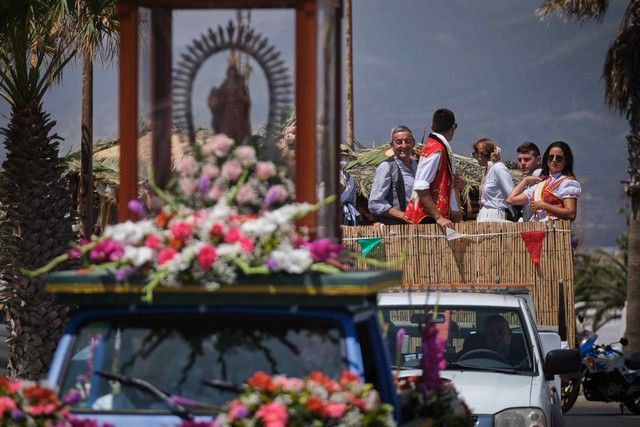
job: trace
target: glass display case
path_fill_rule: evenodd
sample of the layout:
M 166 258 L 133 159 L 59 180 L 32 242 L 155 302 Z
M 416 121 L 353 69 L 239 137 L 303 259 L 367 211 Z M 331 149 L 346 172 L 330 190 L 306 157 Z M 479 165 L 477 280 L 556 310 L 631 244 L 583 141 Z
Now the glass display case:
M 162 187 L 167 183 L 172 165 L 184 153 L 195 149 L 213 135 L 224 133 L 240 145 L 253 145 L 259 157 L 273 161 L 289 176 L 295 188 L 296 201 L 315 203 L 337 193 L 341 100 L 340 62 L 342 5 L 340 0 L 119 0 L 120 40 L 119 100 L 120 166 L 119 221 L 133 218 L 127 207 L 128 201 L 139 196 L 138 177 L 140 168 L 148 167 L 156 184 Z M 338 203 L 331 203 L 304 220 L 303 224 L 315 228 L 320 235 L 338 236 Z

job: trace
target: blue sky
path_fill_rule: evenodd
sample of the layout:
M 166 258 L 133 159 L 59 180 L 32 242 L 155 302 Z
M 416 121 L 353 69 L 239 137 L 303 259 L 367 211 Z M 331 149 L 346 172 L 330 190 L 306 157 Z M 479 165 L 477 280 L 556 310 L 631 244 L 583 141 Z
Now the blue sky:
M 539 1 L 468 0 L 353 0 L 355 136 L 364 145 L 385 145 L 391 127 L 402 123 L 413 129 L 416 137 L 420 136 L 435 108 L 446 107 L 455 111 L 459 125 L 453 144 L 454 151 L 469 155 L 474 139 L 487 135 L 503 148 L 503 159 L 515 159 L 515 146 L 526 140 L 535 141 L 543 150 L 551 141 L 564 140 L 574 149 L 575 171 L 583 184 L 583 195 L 580 199 L 576 228 L 589 246 L 611 246 L 617 236 L 625 231 L 624 217 L 617 212 L 626 204 L 620 181 L 626 178 L 626 135 L 629 127 L 623 118 L 609 110 L 603 103 L 604 85 L 601 75 L 606 50 L 619 25 L 626 2 L 611 2 L 610 11 L 601 23 L 566 23 L 555 17 L 548 21 L 539 21 L 534 13 Z M 80 65 L 75 63 L 65 74 L 62 84 L 53 88 L 45 99 L 45 107 L 59 123 L 55 130 L 66 139 L 62 145 L 63 153 L 79 145 Z M 100 67 L 95 71 L 95 138 L 112 138 L 117 136 L 116 66 Z M 252 14 L 252 25 L 281 49 L 287 61 L 292 61 L 293 18 L 290 12 L 262 11 Z M 181 12 L 175 15 L 174 46 L 178 51 L 209 27 L 224 23 L 235 15 L 194 12 Z M 205 100 L 211 85 L 221 83 L 224 70 L 222 66 L 207 65 L 196 82 L 194 99 L 196 121 L 205 126 L 209 119 Z M 264 118 L 264 77 L 256 68 L 250 81 L 253 100 L 252 118 L 256 127 Z M 0 102 L 0 126 L 6 123 L 7 105 Z

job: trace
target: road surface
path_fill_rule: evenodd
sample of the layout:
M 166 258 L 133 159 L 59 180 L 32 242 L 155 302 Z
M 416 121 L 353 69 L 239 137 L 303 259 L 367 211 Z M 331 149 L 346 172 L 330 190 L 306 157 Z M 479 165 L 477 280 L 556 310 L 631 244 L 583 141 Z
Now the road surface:
M 640 426 L 640 415 L 632 415 L 628 409 L 624 408 L 624 414 L 621 415 L 619 404 L 615 403 L 591 402 L 586 400 L 581 395 L 576 402 L 575 406 L 565 414 L 565 423 L 566 427 L 585 427 L 608 426 L 623 427 Z

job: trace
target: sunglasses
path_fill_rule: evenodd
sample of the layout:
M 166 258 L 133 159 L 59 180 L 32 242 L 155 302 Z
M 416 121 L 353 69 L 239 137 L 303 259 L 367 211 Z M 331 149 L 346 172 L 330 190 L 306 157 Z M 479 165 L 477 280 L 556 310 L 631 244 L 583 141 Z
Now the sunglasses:
M 564 161 L 564 159 L 565 159 L 563 155 L 557 155 L 549 154 L 548 157 L 548 162 L 555 161 L 556 163 L 560 163 Z
M 456 123 L 453 124 L 453 129 L 456 130 L 458 126 L 458 124 Z

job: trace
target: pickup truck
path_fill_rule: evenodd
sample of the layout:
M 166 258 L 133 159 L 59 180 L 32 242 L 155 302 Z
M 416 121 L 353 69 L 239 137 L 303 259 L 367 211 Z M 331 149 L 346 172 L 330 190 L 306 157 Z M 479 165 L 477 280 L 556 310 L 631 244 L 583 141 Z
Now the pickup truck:
M 172 395 L 220 406 L 236 396 L 240 385 L 256 371 L 300 377 L 318 370 L 336 379 L 344 369 L 356 373 L 364 381 L 374 385 L 382 400 L 398 408 L 390 361 L 382 334 L 376 306 L 376 292 L 400 283 L 402 273 L 394 271 L 373 272 L 348 272 L 336 275 L 266 276 L 251 276 L 245 281 L 210 292 L 199 286 L 184 285 L 180 288 L 156 288 L 153 304 L 141 303 L 142 282 L 117 283 L 108 274 L 69 272 L 52 273 L 48 278 L 48 290 L 57 296 L 57 300 L 72 307 L 67 327 L 58 345 L 47 380 L 59 389 L 62 397 L 70 390 L 82 390 L 83 398 L 71 408 L 74 415 L 118 426 L 142 426 L 177 425 L 184 418 L 212 415 L 212 410 L 190 411 L 161 396 Z
M 436 322 L 439 337 L 445 342 L 446 367 L 440 375 L 452 381 L 463 399 L 472 410 L 478 426 L 564 426 L 561 407 L 559 374 L 574 372 L 580 369 L 580 356 L 578 350 L 562 349 L 560 337 L 556 332 L 537 326 L 530 296 L 519 287 L 518 294 L 510 294 L 508 287 L 502 286 L 504 293 L 494 290 L 482 293 L 470 291 L 442 292 L 424 286 L 417 286 L 379 294 L 378 302 L 385 324 L 390 353 L 400 377 L 416 375 L 421 359 L 419 338 L 421 326 L 428 318 Z

